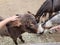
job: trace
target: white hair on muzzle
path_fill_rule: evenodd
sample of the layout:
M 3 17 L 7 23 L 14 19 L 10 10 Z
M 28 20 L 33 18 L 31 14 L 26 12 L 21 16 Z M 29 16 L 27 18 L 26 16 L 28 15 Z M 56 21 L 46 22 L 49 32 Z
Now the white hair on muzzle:
M 45 31 L 44 30 L 42 26 L 40 25 L 43 25 L 39 23 L 38 25 L 38 29 L 37 33 L 41 33 Z

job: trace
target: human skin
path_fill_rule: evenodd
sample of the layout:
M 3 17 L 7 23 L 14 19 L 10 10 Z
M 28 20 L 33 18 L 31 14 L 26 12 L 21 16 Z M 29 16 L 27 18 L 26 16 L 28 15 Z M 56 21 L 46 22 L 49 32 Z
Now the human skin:
M 60 30 L 60 25 L 59 25 L 52 27 L 51 30 L 55 30 L 53 29 L 57 30 Z
M 4 27 L 8 22 L 17 20 L 17 17 L 19 16 L 12 16 L 10 17 L 9 17 L 0 22 L 0 29 Z

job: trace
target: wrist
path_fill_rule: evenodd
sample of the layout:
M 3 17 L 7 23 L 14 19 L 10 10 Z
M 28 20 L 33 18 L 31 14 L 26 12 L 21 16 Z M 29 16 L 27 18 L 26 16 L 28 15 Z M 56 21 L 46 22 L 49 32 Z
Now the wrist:
M 12 20 L 8 18 L 4 20 L 6 21 L 4 22 L 10 22 Z

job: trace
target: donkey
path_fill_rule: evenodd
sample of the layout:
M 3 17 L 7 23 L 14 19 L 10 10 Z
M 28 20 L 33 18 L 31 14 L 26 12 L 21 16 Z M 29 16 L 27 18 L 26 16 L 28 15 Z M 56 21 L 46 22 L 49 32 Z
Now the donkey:
M 47 20 L 43 23 L 41 25 L 42 28 L 44 29 L 48 29 L 52 31 L 54 31 L 50 29 L 55 26 L 60 24 L 60 12 L 58 13 L 53 16 L 48 20 Z M 56 29 L 55 31 L 57 31 Z M 45 31 L 46 30 L 44 30 L 44 31 Z M 52 33 L 52 32 L 51 31 L 51 33 Z
M 43 29 L 42 31 L 40 30 L 40 25 L 38 25 L 36 21 L 34 16 L 30 14 L 15 14 L 20 17 L 16 18 L 19 20 L 12 21 L 6 24 L 8 34 L 7 35 L 11 37 L 16 45 L 18 45 L 17 40 L 18 37 L 23 43 L 25 42 L 22 38 L 22 37 L 21 33 L 22 34 L 25 32 L 38 34 L 43 33 Z M 7 36 L 5 35 L 3 34 L 3 36 Z M 4 32 L 2 31 L 1 29 L 2 33 Z M 41 28 L 42 29 L 44 28 Z
M 41 16 L 43 15 L 45 17 L 48 12 L 49 14 L 49 19 L 52 15 L 54 11 L 55 13 L 59 11 L 60 11 L 60 0 L 46 0 L 42 5 L 37 12 L 35 16 L 38 23 L 39 21 Z

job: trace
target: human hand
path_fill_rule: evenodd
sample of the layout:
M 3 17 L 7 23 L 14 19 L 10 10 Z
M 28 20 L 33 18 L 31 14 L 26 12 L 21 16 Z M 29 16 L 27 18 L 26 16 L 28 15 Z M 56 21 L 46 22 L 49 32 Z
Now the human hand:
M 53 27 L 49 30 L 60 30 L 60 25 L 57 26 Z
M 7 19 L 7 20 L 12 21 L 14 21 L 18 19 L 18 16 L 13 16 L 8 18 Z

